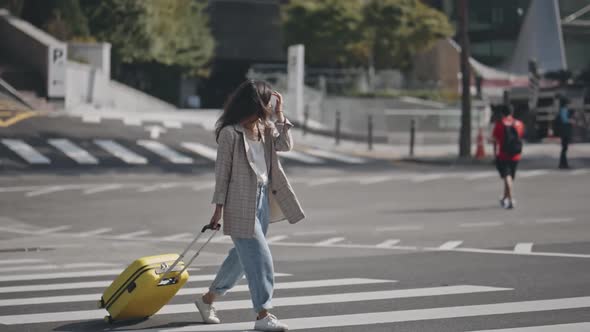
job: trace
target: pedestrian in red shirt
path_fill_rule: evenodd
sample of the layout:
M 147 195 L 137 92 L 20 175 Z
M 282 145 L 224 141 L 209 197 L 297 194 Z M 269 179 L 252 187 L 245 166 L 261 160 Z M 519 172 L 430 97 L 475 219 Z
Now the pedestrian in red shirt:
M 515 177 L 518 164 L 521 158 L 523 144 L 522 139 L 524 135 L 524 126 L 522 122 L 513 117 L 513 108 L 509 105 L 501 106 L 502 118 L 496 122 L 492 135 L 492 140 L 494 141 L 496 154 L 496 167 L 500 175 L 504 182 L 504 194 L 500 201 L 501 206 L 506 209 L 511 209 L 515 207 L 515 201 L 513 197 L 513 181 Z

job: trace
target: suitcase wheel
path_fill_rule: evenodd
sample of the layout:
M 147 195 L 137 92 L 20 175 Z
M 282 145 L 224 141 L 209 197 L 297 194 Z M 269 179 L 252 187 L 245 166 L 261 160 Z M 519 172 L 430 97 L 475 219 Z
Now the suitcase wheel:
M 100 309 L 104 308 L 104 299 L 102 298 L 98 301 L 97 302 L 97 307 Z
M 112 324 L 113 322 L 113 318 L 109 315 L 104 317 L 104 321 L 109 324 Z

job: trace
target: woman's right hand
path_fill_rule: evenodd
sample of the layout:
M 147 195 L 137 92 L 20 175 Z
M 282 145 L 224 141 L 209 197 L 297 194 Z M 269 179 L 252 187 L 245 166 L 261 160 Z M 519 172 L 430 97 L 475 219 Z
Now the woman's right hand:
M 221 219 L 222 215 L 222 205 L 216 205 L 216 207 L 213 215 L 211 218 L 210 223 L 209 223 L 212 228 L 215 228 Z

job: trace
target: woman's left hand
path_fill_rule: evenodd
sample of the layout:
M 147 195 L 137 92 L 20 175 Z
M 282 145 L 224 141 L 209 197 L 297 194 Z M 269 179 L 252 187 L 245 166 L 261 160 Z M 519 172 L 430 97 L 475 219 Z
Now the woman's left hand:
M 274 112 L 275 112 L 278 121 L 280 122 L 284 122 L 285 120 L 282 107 L 283 105 L 283 99 L 282 95 L 278 92 L 277 91 L 273 91 L 273 93 L 272 93 L 276 98 L 277 99 Z

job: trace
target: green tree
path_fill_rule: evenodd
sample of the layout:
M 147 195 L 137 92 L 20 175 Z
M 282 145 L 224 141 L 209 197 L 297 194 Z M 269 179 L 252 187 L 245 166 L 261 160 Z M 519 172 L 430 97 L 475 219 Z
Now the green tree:
M 372 0 L 368 1 L 352 0 L 339 1 L 335 0 L 293 0 L 286 8 L 284 18 L 285 39 L 288 44 L 301 43 L 306 44 L 306 54 L 309 63 L 327 65 L 335 64 L 346 65 L 362 64 L 368 67 L 410 69 L 414 55 L 429 49 L 439 39 L 449 37 L 455 32 L 444 14 L 424 4 L 418 0 Z
M 190 74 L 203 76 L 207 74 L 206 67 L 213 55 L 214 49 L 214 42 L 209 29 L 205 6 L 202 2 L 190 0 L 177 0 L 173 1 L 163 0 L 140 1 L 136 0 L 87 0 L 82 3 L 89 19 L 90 32 L 100 40 L 108 41 L 112 44 L 115 61 L 126 63 L 157 63 L 169 66 L 178 66 L 187 70 Z
M 288 44 L 305 44 L 306 50 L 306 62 L 311 64 L 324 65 L 329 64 L 346 66 L 358 64 L 360 60 L 353 48 L 362 35 L 359 29 L 362 23 L 361 2 L 357 0 L 296 0 L 290 2 L 283 11 L 283 16 L 285 40 Z

